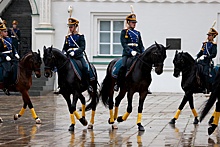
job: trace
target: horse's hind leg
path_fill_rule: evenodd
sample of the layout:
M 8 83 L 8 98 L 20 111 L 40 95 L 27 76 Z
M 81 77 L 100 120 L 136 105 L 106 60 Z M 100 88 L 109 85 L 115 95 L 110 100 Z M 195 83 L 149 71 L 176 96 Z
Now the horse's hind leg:
M 27 107 L 27 103 L 24 102 L 23 106 L 20 111 L 19 113 L 14 115 L 14 120 L 16 120 L 21 117 L 24 113 Z
M 85 104 L 86 104 L 85 97 L 81 94 L 79 97 L 80 100 L 82 104 L 82 108 L 81 109 L 82 113 L 82 117 L 85 117 L 85 107 L 86 109 Z
M 198 119 L 198 115 L 194 107 L 193 98 L 193 94 L 191 94 L 187 96 L 189 100 L 189 104 L 192 112 L 195 118 L 194 119 L 193 125 L 194 124 L 198 124 L 199 120 Z
M 212 125 L 211 123 L 211 127 L 208 128 L 208 134 L 211 135 L 215 130 L 218 125 L 219 121 L 220 113 L 220 103 L 218 99 L 218 102 L 216 104 L 216 109 L 214 113 L 214 119 Z
M 185 94 L 183 98 L 183 99 L 180 105 L 179 106 L 178 110 L 177 110 L 175 115 L 173 119 L 170 119 L 172 120 L 168 123 L 171 124 L 175 124 L 175 123 L 179 116 L 181 111 L 184 107 L 186 103 L 188 100 L 187 96 Z
M 24 102 L 24 106 L 27 104 L 31 112 L 32 116 L 35 120 L 37 124 L 41 124 L 41 121 L 36 114 L 35 110 L 34 109 L 31 101 L 29 96 L 28 91 L 22 91 L 24 92 L 20 92 L 22 93 L 22 97 Z M 24 108 L 23 107 L 19 113 L 22 114 L 24 113 L 25 107 Z

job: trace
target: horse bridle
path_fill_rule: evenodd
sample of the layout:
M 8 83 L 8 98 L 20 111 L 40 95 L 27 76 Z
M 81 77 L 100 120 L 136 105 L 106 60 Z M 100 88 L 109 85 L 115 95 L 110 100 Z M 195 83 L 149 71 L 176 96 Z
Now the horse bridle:
M 52 60 L 52 64 L 53 62 L 52 66 L 54 67 L 46 66 L 44 68 L 45 70 L 48 69 L 52 71 L 53 71 L 55 66 L 54 63 L 55 61 L 56 63 L 55 57 L 52 51 L 51 50 L 52 58 L 51 56 Z M 63 68 L 67 63 L 69 60 L 68 58 L 60 67 L 57 67 L 57 70 L 59 70 Z

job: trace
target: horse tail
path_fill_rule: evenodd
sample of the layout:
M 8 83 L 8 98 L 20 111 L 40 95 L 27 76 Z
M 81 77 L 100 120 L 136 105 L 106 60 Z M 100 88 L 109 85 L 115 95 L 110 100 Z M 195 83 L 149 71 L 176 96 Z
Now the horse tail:
M 93 98 L 95 98 L 95 105 L 97 106 L 99 102 L 99 97 L 100 99 L 99 94 L 99 89 L 98 88 L 99 84 L 97 76 L 97 73 L 95 68 L 93 64 L 90 64 L 91 67 L 89 68 L 93 68 L 93 73 L 95 77 L 94 83 L 95 81 L 95 83 L 93 87 L 94 92 L 92 93 L 88 92 L 89 94 L 89 100 L 87 100 L 91 102 L 87 105 L 86 106 L 86 111 L 88 111 L 92 109 L 93 103 L 94 100 L 90 100 Z
M 208 113 L 214 104 L 216 100 L 217 97 L 215 93 L 211 93 L 210 98 L 204 102 L 202 106 L 202 110 L 200 116 L 200 122 L 202 122 L 202 121 Z
M 109 66 L 108 66 L 106 75 L 101 85 L 100 95 L 102 102 L 106 108 L 109 104 L 108 105 L 109 100 L 109 93 L 111 86 L 111 75 L 109 71 L 110 71 L 110 66 L 112 64 L 109 64 Z
M 207 101 L 205 101 L 202 107 L 202 110 L 200 116 L 200 123 L 203 120 L 208 113 L 210 109 L 211 109 L 219 95 L 220 83 L 220 70 L 218 70 L 218 72 L 215 78 L 215 80 L 213 84 L 212 85 L 212 91 L 210 97 Z

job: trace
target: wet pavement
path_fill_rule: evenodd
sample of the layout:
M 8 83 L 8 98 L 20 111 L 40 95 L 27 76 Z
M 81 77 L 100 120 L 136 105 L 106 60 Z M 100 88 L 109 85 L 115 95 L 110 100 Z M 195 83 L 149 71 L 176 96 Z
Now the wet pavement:
M 214 146 L 220 146 L 220 134 L 218 129 L 209 137 L 207 133 L 208 125 L 208 120 L 213 110 L 210 113 L 200 125 L 193 125 L 194 118 L 188 104 L 184 108 L 175 126 L 172 126 L 168 123 L 174 115 L 183 96 L 183 93 L 154 93 L 148 96 L 145 101 L 143 114 L 142 117 L 142 124 L 145 128 L 145 132 L 139 132 L 136 124 L 138 101 L 138 96 L 136 93 L 133 102 L 133 111 L 126 121 L 118 124 L 118 129 L 113 131 L 111 125 L 108 124 L 109 112 L 100 102 L 98 106 L 95 118 L 95 122 L 93 130 L 88 130 L 87 127 L 81 125 L 79 121 L 76 121 L 75 132 L 72 133 L 68 131 L 70 124 L 70 119 L 68 109 L 65 101 L 61 95 L 54 95 L 52 93 L 46 96 L 32 97 L 31 99 L 38 117 L 42 120 L 42 124 L 35 124 L 35 121 L 32 119 L 30 111 L 27 109 L 24 115 L 16 121 L 13 120 L 13 115 L 19 112 L 23 104 L 21 96 L 0 96 L 0 117 L 2 117 L 3 121 L 0 125 L 0 146 L 20 146 L 31 146 L 42 147 L 46 146 L 59 147 L 71 146 L 90 147 L 98 147 L 102 146 L 107 147 L 115 147 L 119 146 L 126 147 L 130 146 L 139 147 L 156 147 L 169 146 L 173 147 L 182 146 L 193 146 L 197 147 Z M 194 97 L 196 110 L 199 112 L 203 102 L 208 98 L 201 94 L 196 94 Z M 119 115 L 123 115 L 126 111 L 127 99 L 123 99 L 119 109 Z M 86 117 L 89 122 L 91 111 L 86 112 Z M 81 106 L 80 101 L 78 101 L 77 106 Z

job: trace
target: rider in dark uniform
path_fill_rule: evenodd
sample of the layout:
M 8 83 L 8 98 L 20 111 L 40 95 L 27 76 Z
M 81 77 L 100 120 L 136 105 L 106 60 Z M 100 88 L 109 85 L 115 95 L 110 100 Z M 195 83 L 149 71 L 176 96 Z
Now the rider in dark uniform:
M 88 87 L 88 89 L 90 92 L 94 90 L 92 88 L 89 84 L 90 78 L 87 65 L 85 60 L 83 56 L 83 52 L 85 51 L 85 39 L 83 34 L 80 34 L 77 30 L 79 22 L 79 21 L 73 18 L 69 18 L 68 21 L 69 33 L 65 38 L 65 40 L 63 48 L 63 53 L 70 57 L 81 61 L 83 67 L 82 74 L 83 74 L 82 81 L 84 85 Z
M 206 42 L 203 42 L 202 47 L 198 54 L 197 55 L 197 59 L 201 57 L 203 58 L 197 62 L 201 63 L 203 66 L 203 73 L 205 76 L 205 83 L 207 90 L 205 93 L 209 93 L 209 88 L 210 72 L 213 65 L 213 63 L 212 59 L 216 57 L 217 53 L 217 45 L 214 41 L 214 39 L 218 34 L 218 33 L 214 28 L 210 28 L 209 32 L 206 34 L 208 35 L 207 40 Z
M 10 82 L 10 77 L 9 77 L 11 70 L 13 62 L 10 61 L 16 57 L 18 59 L 20 58 L 15 47 L 12 45 L 12 41 L 10 37 L 6 36 L 8 35 L 7 29 L 5 25 L 1 20 L 0 23 L 0 58 L 1 64 L 3 67 L 3 82 L 4 86 L 3 91 L 4 91 L 6 95 L 10 95 L 8 88 L 9 88 Z
M 20 30 L 18 27 L 17 29 L 18 21 L 14 20 L 12 23 L 12 28 L 11 28 L 7 31 L 9 31 L 9 37 L 13 38 L 12 39 L 12 42 L 16 49 L 17 49 L 19 53 L 20 55 L 20 52 L 18 48 L 18 46 L 20 43 L 20 37 L 21 35 Z
M 128 57 L 129 58 L 135 56 L 144 52 L 144 47 L 142 41 L 140 32 L 136 30 L 135 29 L 137 21 L 136 20 L 136 15 L 133 13 L 126 17 L 127 26 L 128 26 L 127 28 L 122 30 L 121 32 L 121 36 L 120 38 L 122 47 L 123 47 L 122 61 L 122 65 L 120 69 L 119 70 L 116 86 L 115 84 L 114 89 L 116 91 L 117 91 L 120 89 L 118 88 L 122 86 L 122 82 L 125 80 L 125 76 L 127 68 L 126 65 Z

